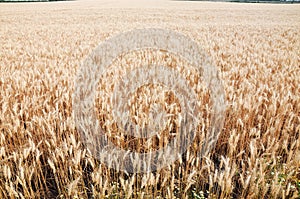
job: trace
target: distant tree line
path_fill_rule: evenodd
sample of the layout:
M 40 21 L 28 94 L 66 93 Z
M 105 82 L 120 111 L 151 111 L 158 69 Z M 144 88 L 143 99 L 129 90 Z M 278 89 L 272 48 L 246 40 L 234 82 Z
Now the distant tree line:
M 221 2 L 235 2 L 252 3 L 300 3 L 300 0 L 180 0 L 183 1 L 204 1 Z
M 0 0 L 0 2 L 44 2 L 59 1 L 69 1 L 67 0 Z
M 225 0 L 223 1 L 232 2 L 238 2 L 253 3 L 300 3 L 300 0 Z

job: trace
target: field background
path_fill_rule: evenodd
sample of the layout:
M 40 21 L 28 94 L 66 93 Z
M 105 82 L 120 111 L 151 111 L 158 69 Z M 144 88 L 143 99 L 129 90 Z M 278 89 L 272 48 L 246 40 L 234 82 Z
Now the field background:
M 111 1 L 97 0 L 42 3 L 12 3 L 0 4 L 0 198 L 34 198 L 73 197 L 86 198 L 95 195 L 100 198 L 132 198 L 185 198 L 300 198 L 300 54 L 300 5 L 251 4 L 145 0 L 119 0 Z M 82 148 L 72 116 L 72 96 L 77 69 L 85 58 L 101 41 L 123 31 L 145 27 L 156 27 L 173 29 L 189 36 L 198 42 L 220 70 L 228 102 L 225 124 L 216 148 L 207 158 L 201 161 L 187 155 L 184 165 L 179 162 L 161 171 L 151 174 L 129 175 L 112 171 L 99 163 Z

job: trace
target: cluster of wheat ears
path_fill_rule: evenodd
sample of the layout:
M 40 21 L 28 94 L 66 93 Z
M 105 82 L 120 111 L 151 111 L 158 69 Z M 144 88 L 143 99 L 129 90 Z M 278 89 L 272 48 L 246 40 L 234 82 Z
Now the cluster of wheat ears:
M 134 9 L 92 7 L 79 1 L 63 4 L 35 5 L 40 7 L 33 14 L 31 5 L 15 5 L 14 9 L 7 5 L 1 5 L 0 56 L 0 198 L 193 198 L 300 198 L 300 70 L 299 7 L 284 7 L 280 16 L 276 5 L 268 7 L 256 5 L 255 10 L 249 5 L 207 4 L 193 4 L 174 2 L 160 10 L 148 8 Z M 174 69 L 186 79 L 190 86 L 197 94 L 202 117 L 198 119 L 197 136 L 184 154 L 178 156 L 178 160 L 166 167 L 149 173 L 132 174 L 112 169 L 98 160 L 85 147 L 76 126 L 72 113 L 72 98 L 77 70 L 84 59 L 105 38 L 125 30 L 143 26 L 136 21 L 137 16 L 148 25 L 157 25 L 159 19 L 163 19 L 167 28 L 178 31 L 191 37 L 199 43 L 218 69 L 223 82 L 227 102 L 225 122 L 215 147 L 210 153 L 200 158 L 201 145 L 210 125 L 210 94 L 192 66 L 173 54 L 158 50 L 135 51 L 118 58 L 110 65 L 98 84 L 98 92 L 95 102 L 95 111 L 102 127 L 114 144 L 122 149 L 146 152 L 164 147 L 178 132 L 178 117 L 181 107 L 175 93 L 160 85 L 146 85 L 138 89 L 128 100 L 131 121 L 137 124 L 151 124 L 149 113 L 152 104 L 156 104 L 168 114 L 167 126 L 149 139 L 142 138 L 138 139 L 128 135 L 115 124 L 111 110 L 110 97 L 116 83 L 126 72 L 142 65 L 160 65 Z M 229 15 L 223 14 L 222 5 L 231 10 Z M 267 22 L 259 21 L 260 17 L 254 17 L 258 12 Z M 100 21 L 98 26 L 93 23 L 96 19 Z M 80 15 L 81 11 L 90 15 Z M 55 14 L 48 18 L 50 12 Z M 238 18 L 230 18 L 234 15 Z

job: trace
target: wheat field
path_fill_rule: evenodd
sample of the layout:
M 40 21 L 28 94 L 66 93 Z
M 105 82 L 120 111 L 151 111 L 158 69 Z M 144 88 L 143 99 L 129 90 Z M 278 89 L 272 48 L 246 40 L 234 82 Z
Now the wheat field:
M 0 198 L 300 198 L 300 21 L 300 5 L 216 3 L 188 1 L 106 0 L 41 3 L 0 4 Z M 83 145 L 72 114 L 72 98 L 77 71 L 88 55 L 105 39 L 128 30 L 153 27 L 175 30 L 197 41 L 218 69 L 224 86 L 227 103 L 225 122 L 215 148 L 203 158 L 199 158 L 195 155 L 201 149 L 201 136 L 195 140 L 186 153 L 175 162 L 167 167 L 154 172 L 141 174 L 129 174 L 111 169 L 94 158 Z M 191 89 L 198 83 L 193 75 L 193 68 L 174 55 L 167 55 L 157 51 L 143 51 L 129 54 L 112 65 L 110 73 L 104 75 L 98 89 L 106 94 L 99 94 L 95 103 L 98 111 L 98 116 L 103 128 L 110 132 L 115 144 L 131 150 L 145 151 L 162 146 L 168 141 L 168 130 L 148 144 L 145 140 L 133 141 L 109 125 L 111 118 L 108 97 L 118 71 L 135 68 L 139 59 L 147 63 L 152 60 L 170 67 L 175 67 L 190 83 Z M 175 116 L 170 119 L 170 124 L 176 120 L 176 111 L 181 111 L 175 97 L 158 86 L 141 87 L 139 92 L 145 94 L 132 96 L 131 106 L 146 109 L 145 100 L 155 103 L 153 98 L 146 99 L 142 97 L 160 93 L 165 93 L 157 99 L 160 103 L 167 99 L 167 111 Z M 209 116 L 209 95 L 201 91 L 198 96 L 202 102 L 200 109 Z M 207 133 L 208 117 L 200 118 L 200 127 L 199 134 Z M 141 111 L 131 108 L 132 114 L 138 118 L 136 122 L 147 122 Z M 175 108 L 168 108 L 173 104 Z

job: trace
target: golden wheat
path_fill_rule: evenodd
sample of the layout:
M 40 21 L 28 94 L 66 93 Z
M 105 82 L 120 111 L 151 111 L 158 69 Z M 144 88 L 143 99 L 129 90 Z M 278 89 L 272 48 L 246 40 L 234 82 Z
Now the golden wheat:
M 0 198 L 51 198 L 55 197 L 70 198 L 162 198 L 300 198 L 300 50 L 300 5 L 275 5 L 216 3 L 168 1 L 122 1 L 112 2 L 104 1 L 81 1 L 53 3 L 0 4 L 0 142 Z M 228 104 L 224 126 L 215 149 L 202 159 L 198 155 L 209 124 L 210 107 L 205 105 L 210 103 L 209 95 L 192 67 L 179 57 L 160 51 L 149 51 L 133 52 L 115 61 L 99 83 L 96 104 L 99 121 L 115 144 L 125 149 L 145 151 L 164 146 L 172 137 L 169 131 L 176 132 L 177 113 L 181 110 L 176 97 L 164 88 L 157 86 L 145 86 L 138 91 L 146 95 L 131 95 L 131 115 L 136 123 L 144 124 L 151 122 L 147 116 L 151 103 L 159 102 L 170 116 L 167 129 L 150 140 L 134 139 L 115 129 L 112 119 L 109 96 L 115 83 L 126 70 L 133 69 L 141 64 L 161 64 L 175 69 L 187 79 L 191 89 L 197 91 L 200 109 L 203 113 L 203 118 L 199 118 L 198 134 L 188 151 L 173 164 L 156 172 L 141 174 L 129 174 L 111 169 L 94 158 L 89 151 L 84 148 L 72 116 L 72 97 L 77 70 L 83 61 L 101 41 L 120 32 L 143 27 L 156 27 L 172 29 L 191 37 L 199 43 L 210 57 L 221 73 Z M 156 92 L 164 94 L 157 97 L 148 95 Z

